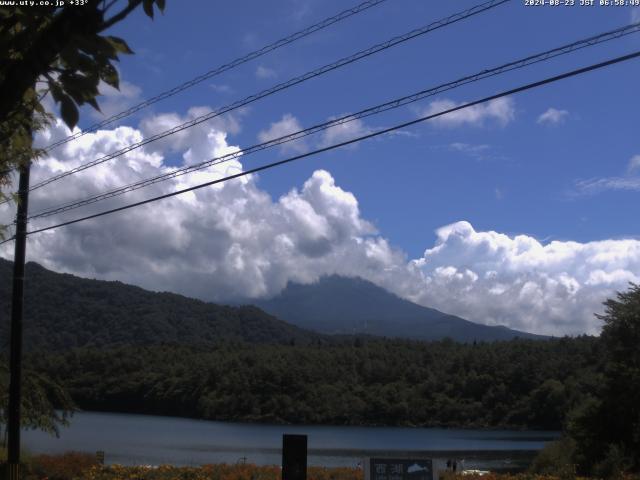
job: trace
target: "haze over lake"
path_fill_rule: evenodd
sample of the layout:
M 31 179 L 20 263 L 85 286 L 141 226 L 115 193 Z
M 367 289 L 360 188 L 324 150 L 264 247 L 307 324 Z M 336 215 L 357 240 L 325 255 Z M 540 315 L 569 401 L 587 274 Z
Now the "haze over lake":
M 449 453 L 434 454 L 434 452 L 450 452 L 461 460 L 466 459 L 465 468 L 473 468 L 477 466 L 503 468 L 529 457 L 531 452 L 542 448 L 545 443 L 557 437 L 558 432 L 538 431 L 505 431 L 380 427 L 259 425 L 216 422 L 170 417 L 106 413 L 85 412 L 74 414 L 70 427 L 62 429 L 59 440 L 36 430 L 23 432 L 23 443 L 31 453 L 59 453 L 70 450 L 92 452 L 104 450 L 106 463 L 135 464 L 159 464 L 192 465 L 211 463 L 235 463 L 246 458 L 246 462 L 265 465 L 281 463 L 282 433 L 308 434 L 309 465 L 330 466 L 356 466 L 364 456 L 445 456 Z

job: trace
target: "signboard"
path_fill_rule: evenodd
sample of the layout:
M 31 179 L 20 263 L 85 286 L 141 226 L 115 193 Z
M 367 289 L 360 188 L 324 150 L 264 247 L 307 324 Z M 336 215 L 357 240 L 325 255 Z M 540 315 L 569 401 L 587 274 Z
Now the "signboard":
M 412 459 L 404 458 L 400 459 L 386 458 L 370 458 L 367 466 L 369 474 L 367 480 L 432 480 L 433 476 L 433 468 L 431 459 Z

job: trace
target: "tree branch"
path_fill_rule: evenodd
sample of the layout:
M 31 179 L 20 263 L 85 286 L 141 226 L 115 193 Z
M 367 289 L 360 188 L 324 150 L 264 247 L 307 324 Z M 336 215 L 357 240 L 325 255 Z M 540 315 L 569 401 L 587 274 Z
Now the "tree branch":
M 107 12 L 108 10 L 118 2 L 118 0 L 111 0 L 109 3 L 104 6 L 103 7 L 103 14 Z
M 98 28 L 97 33 L 100 33 L 105 30 L 124 19 L 125 18 L 142 3 L 142 0 L 130 0 L 129 5 L 116 14 L 114 16 L 107 20 Z

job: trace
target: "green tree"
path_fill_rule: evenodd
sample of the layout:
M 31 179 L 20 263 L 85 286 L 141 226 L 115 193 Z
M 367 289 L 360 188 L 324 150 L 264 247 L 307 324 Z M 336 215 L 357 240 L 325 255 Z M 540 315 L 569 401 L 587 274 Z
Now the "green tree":
M 60 109 L 60 115 L 69 128 L 73 128 L 79 121 L 78 107 L 87 104 L 98 110 L 99 85 L 101 81 L 115 88 L 119 88 L 119 76 L 114 64 L 120 54 L 134 53 L 123 39 L 102 33 L 124 19 L 141 5 L 148 17 L 154 18 L 154 7 L 163 12 L 166 0 L 113 0 L 100 2 L 92 0 L 82 5 L 67 5 L 62 7 L 20 6 L 0 6 L 0 129 L 0 200 L 6 198 L 6 193 L 1 190 L 10 186 L 12 170 L 38 157 L 43 152 L 32 149 L 32 133 L 46 126 L 51 118 L 45 111 L 41 101 L 49 92 Z M 22 409 L 24 426 L 56 433 L 59 425 L 65 423 L 72 408 L 71 399 L 59 384 L 33 372 L 25 371 Z M 6 412 L 8 385 L 6 365 L 0 368 L 0 422 L 6 424 Z M 0 226 L 0 237 L 4 230 Z
M 57 382 L 30 369 L 26 369 L 23 373 L 22 398 L 21 409 L 23 413 L 22 420 L 23 427 L 42 430 L 51 434 L 58 435 L 60 426 L 68 425 L 68 419 L 75 409 L 74 403 L 66 390 Z M 8 399 L 9 374 L 6 362 L 2 361 L 0 365 L 0 425 L 6 426 L 0 441 L 3 447 L 6 446 L 6 428 L 8 417 L 7 405 Z
M 133 53 L 125 41 L 118 37 L 102 34 L 108 29 L 125 18 L 141 5 L 148 16 L 153 17 L 155 7 L 163 12 L 166 0 L 122 0 L 100 1 L 91 0 L 82 5 L 69 5 L 60 7 L 0 6 L 0 118 L 0 187 L 10 186 L 10 171 L 42 153 L 31 148 L 32 133 L 45 126 L 50 119 L 40 102 L 48 92 L 59 106 L 61 118 L 72 129 L 79 121 L 78 107 L 87 104 L 98 110 L 97 96 L 100 80 L 118 89 L 119 82 L 118 73 L 114 65 L 119 55 Z M 0 200 L 6 196 L 1 192 Z
M 577 460 L 584 471 L 598 472 L 605 471 L 615 473 L 615 463 L 620 468 L 628 468 L 636 471 L 640 470 L 640 285 L 631 284 L 628 291 L 618 293 L 616 299 L 608 299 L 605 303 L 605 314 L 597 316 L 604 322 L 601 338 L 606 354 L 605 379 L 600 391 L 583 403 L 572 415 L 568 430 L 577 443 Z

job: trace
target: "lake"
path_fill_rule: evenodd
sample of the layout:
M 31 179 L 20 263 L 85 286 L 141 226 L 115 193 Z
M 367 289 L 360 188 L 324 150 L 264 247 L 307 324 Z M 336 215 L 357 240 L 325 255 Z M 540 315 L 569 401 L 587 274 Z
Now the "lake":
M 508 469 L 527 462 L 545 443 L 558 437 L 558 432 L 475 430 L 420 428 L 329 426 L 293 426 L 231 423 L 156 416 L 89 412 L 74 414 L 70 427 L 63 428 L 59 439 L 36 431 L 23 431 L 22 443 L 31 453 L 59 453 L 71 450 L 95 453 L 99 450 L 105 451 L 105 462 L 129 465 L 196 465 L 208 463 L 233 463 L 244 461 L 260 465 L 280 464 L 283 433 L 308 434 L 309 465 L 330 466 L 356 466 L 365 456 L 424 457 L 444 461 L 448 458 L 464 459 L 464 468 Z

